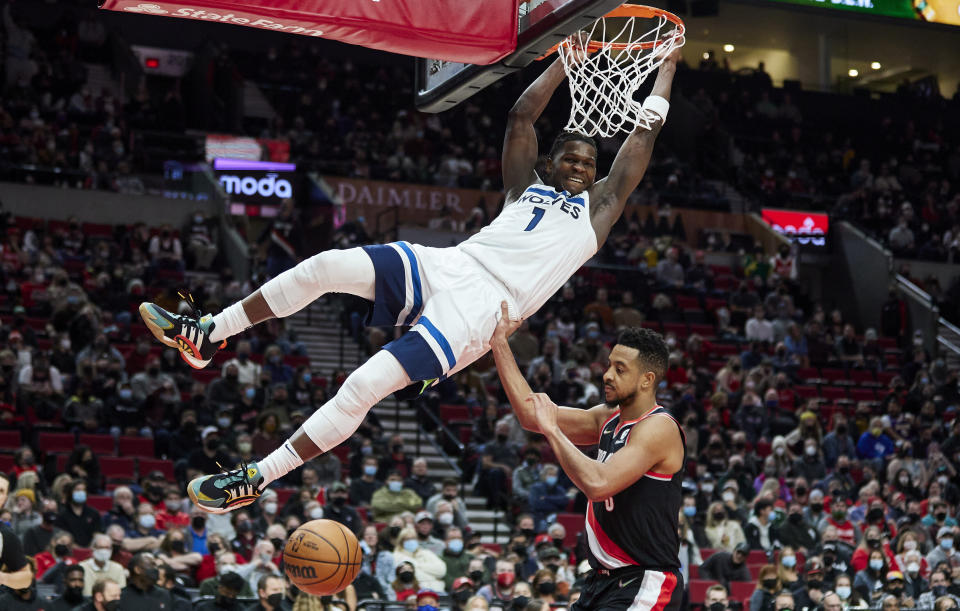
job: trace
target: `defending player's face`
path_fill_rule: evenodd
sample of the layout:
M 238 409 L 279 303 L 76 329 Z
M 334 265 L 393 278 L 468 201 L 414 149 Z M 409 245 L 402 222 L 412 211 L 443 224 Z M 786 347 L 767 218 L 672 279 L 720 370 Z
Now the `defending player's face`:
M 617 344 L 612 350 L 609 357 L 609 366 L 603 377 L 605 402 L 610 406 L 630 402 L 639 392 L 647 392 L 653 388 L 655 375 L 647 370 L 639 359 L 639 350 Z
M 595 148 L 583 141 L 568 141 L 563 144 L 563 149 L 554 157 L 547 161 L 552 180 L 552 185 L 556 188 L 567 191 L 574 195 L 587 190 L 596 180 L 596 162 L 597 152 Z

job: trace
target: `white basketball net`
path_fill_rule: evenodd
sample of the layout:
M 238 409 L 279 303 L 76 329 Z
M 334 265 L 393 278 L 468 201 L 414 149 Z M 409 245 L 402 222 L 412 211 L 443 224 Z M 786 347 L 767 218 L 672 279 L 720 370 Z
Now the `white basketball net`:
M 608 37 L 606 18 L 597 19 L 588 34 L 593 45 L 600 45 L 599 50 L 589 53 L 581 47 L 573 35 L 560 44 L 559 52 L 568 78 L 572 106 L 569 121 L 564 129 L 593 136 L 610 137 L 620 132 L 633 132 L 638 126 L 648 130 L 659 115 L 642 107 L 642 100 L 635 100 L 634 95 L 645 80 L 673 50 L 684 45 L 684 26 L 675 24 L 662 15 L 651 17 L 623 17 L 625 23 L 615 37 Z M 644 28 L 655 22 L 656 26 L 644 33 Z

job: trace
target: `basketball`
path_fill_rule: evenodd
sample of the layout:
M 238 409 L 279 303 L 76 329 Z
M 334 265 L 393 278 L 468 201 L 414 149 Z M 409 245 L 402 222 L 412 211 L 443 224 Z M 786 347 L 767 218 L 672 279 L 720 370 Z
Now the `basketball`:
M 357 539 L 353 533 L 343 525 L 331 520 L 320 519 L 307 522 L 299 527 L 289 538 L 284 549 L 283 560 L 286 573 L 292 583 L 301 590 L 314 595 L 330 595 L 341 591 L 351 584 L 360 570 L 362 561 L 362 553 Z

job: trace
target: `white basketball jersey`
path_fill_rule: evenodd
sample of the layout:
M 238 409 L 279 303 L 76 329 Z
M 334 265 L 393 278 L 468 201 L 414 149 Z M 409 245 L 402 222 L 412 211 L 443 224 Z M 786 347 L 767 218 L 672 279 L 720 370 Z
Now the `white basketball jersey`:
M 575 196 L 538 183 L 527 188 L 515 202 L 505 207 L 492 223 L 457 247 L 474 258 L 509 290 L 523 318 L 528 317 L 538 310 L 598 249 L 596 237 L 590 221 L 589 194 L 585 191 Z

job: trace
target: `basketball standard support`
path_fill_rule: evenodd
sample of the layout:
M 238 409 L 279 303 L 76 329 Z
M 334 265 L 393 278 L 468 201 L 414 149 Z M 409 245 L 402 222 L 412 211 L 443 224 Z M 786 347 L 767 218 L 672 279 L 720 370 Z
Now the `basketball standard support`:
M 415 102 L 418 110 L 434 113 L 446 111 L 498 80 L 528 65 L 571 34 L 588 26 L 622 4 L 624 0 L 547 0 L 539 3 L 525 15 L 521 15 L 516 51 L 499 62 L 491 65 L 481 65 L 447 62 L 439 60 L 418 59 L 415 74 Z

